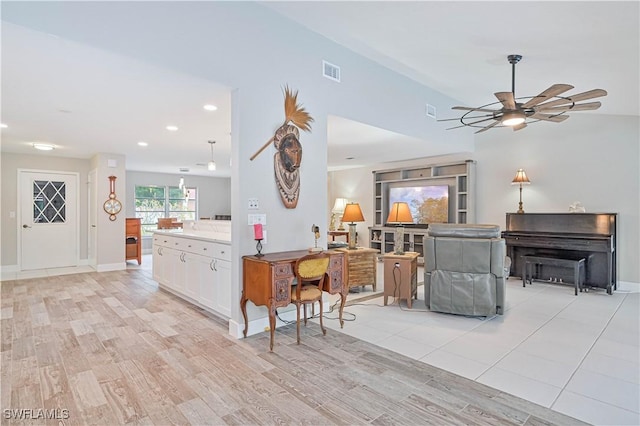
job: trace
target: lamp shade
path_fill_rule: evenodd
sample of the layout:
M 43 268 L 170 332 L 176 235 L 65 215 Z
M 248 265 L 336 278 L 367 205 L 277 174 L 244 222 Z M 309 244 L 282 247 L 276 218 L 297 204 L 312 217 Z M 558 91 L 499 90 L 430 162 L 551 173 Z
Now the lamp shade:
M 365 221 L 360 207 L 358 203 L 348 203 L 345 207 L 343 216 L 342 217 L 342 222 L 361 222 Z
M 387 219 L 387 223 L 396 224 L 413 223 L 413 218 L 409 206 L 406 202 L 394 202 L 390 210 L 389 215 Z
M 343 213 L 345 210 L 346 205 L 348 204 L 348 200 L 345 198 L 336 198 L 332 211 L 334 213 Z
M 512 184 L 530 184 L 530 181 L 525 172 L 523 169 L 518 169 L 516 174 L 513 180 L 512 179 Z

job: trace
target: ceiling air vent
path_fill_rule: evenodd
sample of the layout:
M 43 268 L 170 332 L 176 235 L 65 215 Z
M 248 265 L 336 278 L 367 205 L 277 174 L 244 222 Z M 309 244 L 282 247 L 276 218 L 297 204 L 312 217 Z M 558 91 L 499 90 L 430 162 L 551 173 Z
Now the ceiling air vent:
M 436 107 L 427 103 L 426 106 L 426 115 L 429 117 L 436 119 Z
M 338 82 L 340 82 L 340 67 L 323 60 L 322 62 L 323 66 L 323 76 L 331 80 Z

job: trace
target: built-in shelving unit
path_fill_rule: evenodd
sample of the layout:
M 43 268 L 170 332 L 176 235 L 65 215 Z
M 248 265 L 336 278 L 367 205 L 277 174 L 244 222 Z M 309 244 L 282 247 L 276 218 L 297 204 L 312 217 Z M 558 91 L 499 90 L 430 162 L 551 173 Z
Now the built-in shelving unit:
M 475 223 L 475 217 L 475 160 L 467 160 L 459 162 L 442 164 L 434 164 L 417 167 L 373 171 L 374 197 L 374 226 L 369 228 L 370 247 L 378 250 L 381 254 L 393 252 L 395 228 L 384 226 L 389 210 L 389 188 L 400 186 L 427 185 L 447 185 L 449 189 L 449 208 L 448 219 L 450 223 Z M 423 240 L 427 232 L 426 225 L 422 227 L 405 227 L 404 239 L 405 243 L 404 250 L 423 253 Z M 423 258 L 419 257 L 418 262 L 423 264 Z

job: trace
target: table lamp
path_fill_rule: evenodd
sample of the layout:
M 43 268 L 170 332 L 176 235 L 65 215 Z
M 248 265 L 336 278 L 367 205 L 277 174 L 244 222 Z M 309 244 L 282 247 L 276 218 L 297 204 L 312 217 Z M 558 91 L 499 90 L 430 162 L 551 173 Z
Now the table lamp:
M 332 209 L 332 215 L 331 219 L 330 230 L 336 230 L 336 218 L 341 216 L 344 212 L 348 201 L 346 198 L 336 198 L 334 205 Z M 337 229 L 337 230 L 341 231 L 345 230 L 342 222 L 341 221 Z
M 349 242 L 348 249 L 356 249 L 356 222 L 365 222 L 361 209 L 358 203 L 348 203 L 345 208 L 342 218 L 342 222 L 352 222 L 349 225 Z
M 387 220 L 387 224 L 397 224 L 395 235 L 394 246 L 394 254 L 399 255 L 404 254 L 404 224 L 413 223 L 413 218 L 409 206 L 406 202 L 394 202 L 390 210 Z
M 518 169 L 516 175 L 512 181 L 512 185 L 519 184 L 519 190 L 520 194 L 519 203 L 519 207 L 517 213 L 521 214 L 524 213 L 523 207 L 522 196 L 522 184 L 530 184 L 530 181 L 527 176 L 523 169 Z

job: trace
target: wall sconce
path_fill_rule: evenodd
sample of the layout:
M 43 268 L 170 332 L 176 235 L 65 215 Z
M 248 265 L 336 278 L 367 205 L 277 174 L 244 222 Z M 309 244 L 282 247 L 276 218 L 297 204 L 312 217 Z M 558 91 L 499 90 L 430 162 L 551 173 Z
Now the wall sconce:
M 394 254 L 399 255 L 404 254 L 404 228 L 403 224 L 408 224 L 413 223 L 413 218 L 409 206 L 406 202 L 394 202 L 390 210 L 386 223 L 391 224 L 397 224 L 394 243 Z
M 347 198 L 336 198 L 334 205 L 332 209 L 332 214 L 330 226 L 330 230 L 336 230 L 336 219 L 341 217 L 345 210 L 345 208 L 348 202 Z M 340 232 L 345 230 L 342 220 L 337 228 Z
M 520 194 L 519 203 L 519 207 L 517 213 L 521 214 L 524 213 L 523 207 L 522 196 L 522 184 L 530 184 L 530 181 L 527 176 L 523 169 L 518 169 L 516 175 L 512 181 L 512 185 L 519 184 L 519 190 Z
M 352 222 L 349 225 L 349 242 L 348 249 L 356 249 L 356 222 L 365 222 L 361 209 L 358 203 L 348 203 L 344 209 L 344 213 L 342 217 L 342 222 Z

